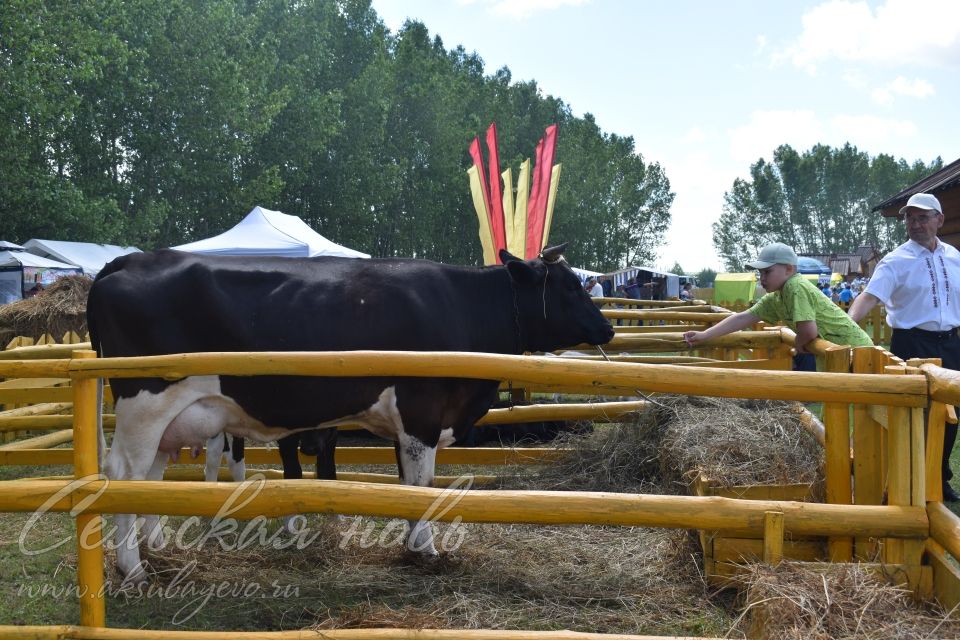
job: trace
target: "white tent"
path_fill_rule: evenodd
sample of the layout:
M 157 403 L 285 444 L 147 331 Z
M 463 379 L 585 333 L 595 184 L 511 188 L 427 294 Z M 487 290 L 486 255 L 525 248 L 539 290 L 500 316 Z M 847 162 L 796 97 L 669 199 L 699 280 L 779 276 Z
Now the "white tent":
M 47 285 L 62 275 L 82 273 L 80 267 L 52 260 L 22 251 L 13 251 L 5 250 L 0 252 L 0 303 L 14 302 L 23 298 L 25 293 L 38 284 Z
M 604 275 L 604 273 L 571 266 L 571 269 L 578 277 L 584 284 L 589 277 L 599 277 Z
M 266 256 L 297 257 L 331 256 L 369 259 L 369 255 L 337 244 L 320 235 L 298 217 L 267 209 L 257 206 L 238 224 L 220 235 L 175 247 L 174 249 L 195 253 L 227 255 Z
M 24 248 L 31 253 L 39 256 L 80 266 L 85 274 L 94 277 L 109 262 L 118 256 L 141 251 L 137 248 L 132 246 L 124 247 L 114 245 L 78 242 L 31 239 L 24 244 Z

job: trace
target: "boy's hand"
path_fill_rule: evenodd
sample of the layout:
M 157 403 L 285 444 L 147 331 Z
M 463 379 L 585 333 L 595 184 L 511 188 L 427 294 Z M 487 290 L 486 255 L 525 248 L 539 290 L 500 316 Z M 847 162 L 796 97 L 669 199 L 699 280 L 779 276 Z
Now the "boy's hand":
M 689 346 L 692 347 L 704 340 L 703 333 L 705 332 L 699 331 L 689 331 L 684 333 L 682 337 Z

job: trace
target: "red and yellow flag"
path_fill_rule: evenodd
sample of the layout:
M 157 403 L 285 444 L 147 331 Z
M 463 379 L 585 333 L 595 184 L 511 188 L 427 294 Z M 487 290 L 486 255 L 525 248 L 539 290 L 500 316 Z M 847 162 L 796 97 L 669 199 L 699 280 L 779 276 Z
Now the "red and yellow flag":
M 528 259 L 536 257 L 547 243 L 551 223 L 561 165 L 553 165 L 557 138 L 557 125 L 548 126 L 536 149 L 536 164 L 531 175 L 529 159 L 522 163 L 518 180 L 515 198 L 512 183 L 512 172 L 509 167 L 500 175 L 496 125 L 492 123 L 485 134 L 490 161 L 485 173 L 479 137 L 474 139 L 468 149 L 474 164 L 468 171 L 475 210 L 478 216 L 480 237 L 485 265 L 497 264 L 499 250 L 504 248 L 514 255 Z

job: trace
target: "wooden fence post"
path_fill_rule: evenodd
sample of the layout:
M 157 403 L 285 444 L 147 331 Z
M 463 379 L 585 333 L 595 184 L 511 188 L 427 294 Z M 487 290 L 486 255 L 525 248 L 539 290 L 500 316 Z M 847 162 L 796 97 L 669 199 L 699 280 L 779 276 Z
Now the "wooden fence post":
M 103 521 L 101 515 L 96 513 L 84 513 L 76 516 L 78 558 L 77 563 L 77 575 L 80 603 L 80 624 L 89 627 L 105 627 L 104 554 L 102 542 Z M 87 478 L 99 474 L 98 451 L 98 437 L 96 420 L 97 406 L 97 379 L 73 376 L 74 446 L 75 479 Z M 89 350 L 75 350 L 72 357 L 77 359 L 96 358 L 96 352 Z
M 763 559 L 764 563 L 773 566 L 778 565 L 783 559 L 784 525 L 784 516 L 783 512 L 775 511 L 766 511 L 764 518 Z
M 854 503 L 860 505 L 879 505 L 882 501 L 884 485 L 882 459 L 882 427 L 870 415 L 867 404 L 855 404 L 853 408 L 853 447 Z M 853 373 L 877 373 L 874 363 L 876 354 L 882 355 L 882 351 L 872 347 L 858 347 L 853 349 Z M 856 538 L 856 556 L 863 560 L 873 560 L 876 552 L 876 543 L 870 538 Z
M 887 435 L 888 455 L 887 453 L 888 504 L 892 506 L 905 506 L 910 504 L 911 498 L 911 415 L 908 407 L 887 407 L 888 426 Z M 901 564 L 905 562 L 904 540 L 886 539 L 885 544 L 884 561 L 888 563 Z M 892 365 L 884 367 L 884 373 L 892 375 L 906 374 L 906 367 Z
M 825 451 L 826 501 L 830 504 L 853 504 L 851 481 L 849 403 L 825 403 L 823 410 L 825 433 Z M 827 350 L 825 356 L 826 371 L 833 373 L 850 373 L 851 356 L 849 347 L 835 347 Z M 853 552 L 853 538 L 844 538 L 831 538 L 828 543 L 830 561 L 835 562 L 851 562 Z

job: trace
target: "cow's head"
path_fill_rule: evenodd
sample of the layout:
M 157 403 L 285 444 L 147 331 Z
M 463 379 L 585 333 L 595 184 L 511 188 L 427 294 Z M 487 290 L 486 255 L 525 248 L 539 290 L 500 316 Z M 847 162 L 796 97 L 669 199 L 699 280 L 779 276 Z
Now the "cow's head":
M 613 339 L 613 329 L 583 288 L 578 278 L 562 258 L 566 244 L 545 248 L 538 259 L 524 261 L 504 250 L 500 250 L 500 258 L 507 269 L 514 288 L 517 318 L 523 351 L 550 351 L 583 343 L 604 344 Z

